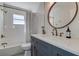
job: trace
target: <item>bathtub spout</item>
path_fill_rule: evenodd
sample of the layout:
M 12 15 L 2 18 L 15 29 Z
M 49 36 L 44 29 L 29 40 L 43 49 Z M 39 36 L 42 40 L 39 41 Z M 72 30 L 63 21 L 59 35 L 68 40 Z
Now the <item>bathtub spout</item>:
M 1 45 L 5 48 L 7 44 L 8 43 L 1 43 Z

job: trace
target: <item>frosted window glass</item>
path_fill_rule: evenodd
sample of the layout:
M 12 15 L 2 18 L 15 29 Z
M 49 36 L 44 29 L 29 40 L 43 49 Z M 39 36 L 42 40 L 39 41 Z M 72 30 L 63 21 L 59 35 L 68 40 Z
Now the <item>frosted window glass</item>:
M 13 24 L 25 24 L 24 20 L 24 16 L 22 15 L 13 14 Z

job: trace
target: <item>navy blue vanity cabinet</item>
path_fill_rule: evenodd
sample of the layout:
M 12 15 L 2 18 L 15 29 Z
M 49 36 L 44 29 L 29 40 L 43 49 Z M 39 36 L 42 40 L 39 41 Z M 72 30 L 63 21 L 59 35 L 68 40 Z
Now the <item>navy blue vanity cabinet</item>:
M 56 45 L 52 45 L 48 43 L 34 37 L 31 37 L 31 44 L 32 42 L 31 49 L 31 55 L 34 56 L 75 56 L 75 54 L 73 54 L 60 48 L 55 46 Z
M 38 39 L 37 41 L 39 42 L 35 45 L 38 45 L 36 47 L 38 48 L 36 49 L 40 51 L 38 52 L 40 52 L 42 56 L 50 56 L 51 54 L 51 48 L 52 46 L 48 44 L 47 43 L 42 41 Z
M 50 45 L 36 38 L 32 37 L 31 36 L 32 41 L 31 39 L 32 46 L 31 44 L 31 55 L 34 56 L 46 56 L 51 55 L 51 48 L 50 50 L 51 46 Z
M 36 38 L 32 37 L 31 38 L 31 54 L 32 56 L 36 56 L 37 54 L 36 43 L 37 45 L 36 41 Z
M 57 56 L 76 56 L 76 55 L 72 53 L 62 49 L 53 45 L 52 46 L 53 50 L 52 48 L 52 55 Z

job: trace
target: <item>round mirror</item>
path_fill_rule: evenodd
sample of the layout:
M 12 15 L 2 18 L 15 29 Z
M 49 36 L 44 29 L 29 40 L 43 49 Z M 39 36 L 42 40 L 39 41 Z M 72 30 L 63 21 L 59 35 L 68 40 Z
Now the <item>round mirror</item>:
M 78 6 L 77 2 L 54 2 L 49 9 L 48 14 L 48 21 L 50 25 L 54 28 L 59 29 L 63 28 L 70 24 L 75 18 L 77 14 L 78 10 Z

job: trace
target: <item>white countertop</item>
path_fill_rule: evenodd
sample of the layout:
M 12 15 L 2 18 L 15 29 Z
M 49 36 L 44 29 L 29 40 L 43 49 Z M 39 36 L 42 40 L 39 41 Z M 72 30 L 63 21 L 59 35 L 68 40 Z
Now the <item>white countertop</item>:
M 40 34 L 33 34 L 30 36 L 32 36 L 46 42 L 55 46 L 61 48 L 74 54 L 79 55 L 79 39 L 71 39 L 73 38 L 69 39 L 57 36 L 44 35 Z

